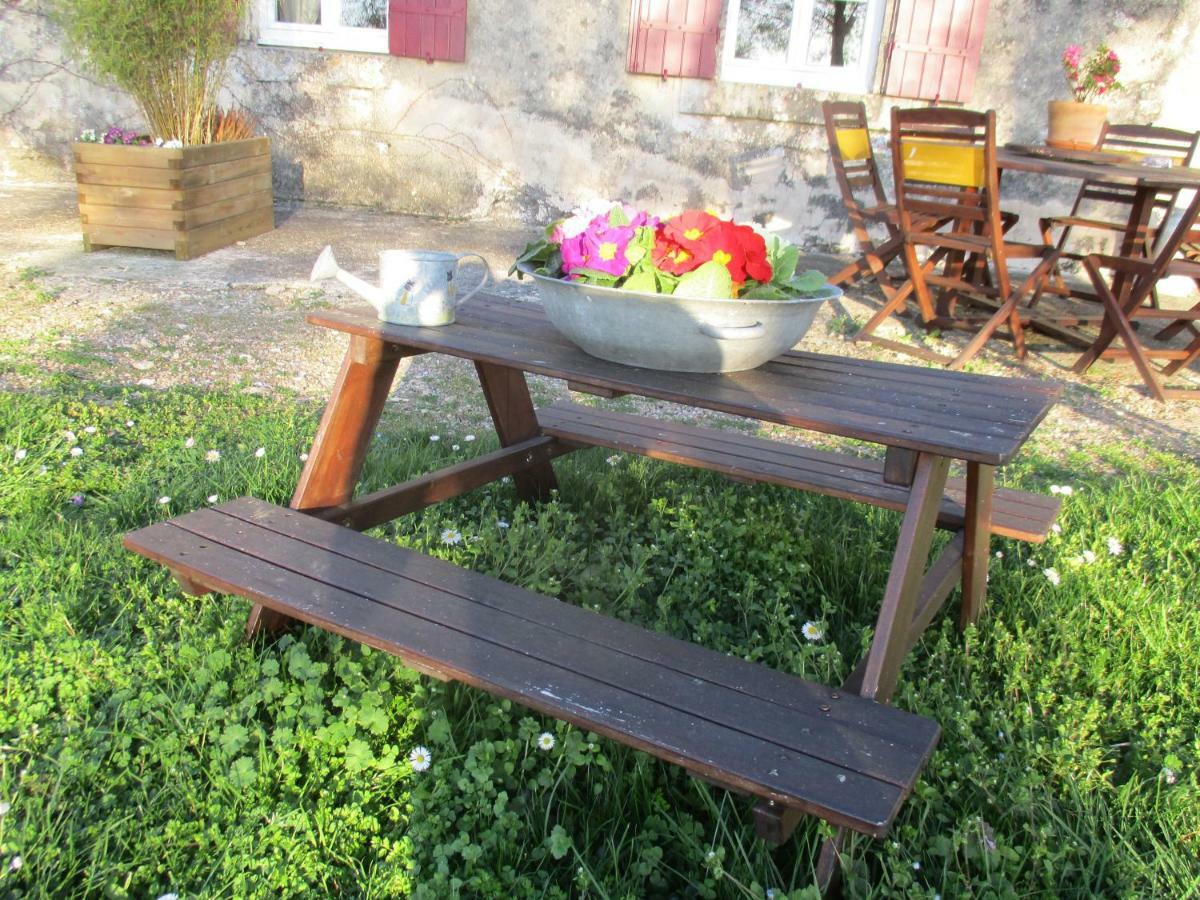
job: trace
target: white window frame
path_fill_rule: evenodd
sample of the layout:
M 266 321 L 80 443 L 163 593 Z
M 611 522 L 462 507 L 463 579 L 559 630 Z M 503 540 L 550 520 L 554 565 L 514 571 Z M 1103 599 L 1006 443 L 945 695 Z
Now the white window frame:
M 782 86 L 860 94 L 872 92 L 887 0 L 865 0 L 867 7 L 864 23 L 862 57 L 853 65 L 839 67 L 810 65 L 805 62 L 809 41 L 812 17 L 815 0 L 794 0 L 788 59 L 782 63 L 736 58 L 736 52 L 740 0 L 728 0 L 720 77 L 724 81 Z
M 341 0 L 320 0 L 322 25 L 315 25 L 281 22 L 276 21 L 277 0 L 258 0 L 258 44 L 305 48 L 316 48 L 385 54 L 389 52 L 388 29 L 353 27 L 324 23 L 340 23 Z

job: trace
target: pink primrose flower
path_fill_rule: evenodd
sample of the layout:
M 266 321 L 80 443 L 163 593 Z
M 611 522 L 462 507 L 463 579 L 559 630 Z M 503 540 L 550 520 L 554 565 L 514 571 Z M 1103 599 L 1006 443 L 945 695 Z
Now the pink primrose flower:
M 1066 66 L 1073 68 L 1078 68 L 1081 59 L 1082 49 L 1080 45 L 1076 44 L 1071 44 L 1066 47 L 1063 54 L 1063 61 Z
M 567 247 L 572 241 L 563 242 L 563 268 L 569 275 L 581 267 L 619 277 L 626 273 L 630 265 L 626 255 L 626 249 L 636 233 L 636 228 L 632 226 L 609 227 L 602 218 L 576 239 L 579 243 L 568 251 Z

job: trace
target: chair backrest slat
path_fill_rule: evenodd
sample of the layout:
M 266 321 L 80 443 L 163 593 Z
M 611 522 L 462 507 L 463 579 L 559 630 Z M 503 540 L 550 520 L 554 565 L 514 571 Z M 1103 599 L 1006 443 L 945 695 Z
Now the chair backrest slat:
M 856 227 L 864 227 L 861 212 L 863 206 L 855 194 L 857 189 L 868 189 L 873 195 L 873 205 L 880 206 L 888 203 L 871 145 L 865 106 L 862 102 L 841 102 L 825 101 L 822 108 L 831 160 L 847 211 Z
M 1105 123 L 1097 146 L 1098 150 L 1126 155 L 1139 161 L 1151 157 L 1170 160 L 1172 166 L 1186 166 L 1193 160 L 1200 138 L 1200 131 L 1191 132 L 1157 126 Z M 1070 213 L 1076 216 L 1085 202 L 1101 202 L 1132 207 L 1137 191 L 1130 186 L 1110 183 L 1098 179 L 1083 182 Z M 1173 206 L 1178 195 L 1178 190 L 1162 192 L 1155 196 L 1154 207 L 1161 210 Z
M 1151 270 L 1148 274 L 1139 278 L 1132 290 L 1144 298 L 1148 296 L 1159 280 L 1164 277 L 1167 269 L 1175 258 L 1193 238 L 1193 234 L 1200 221 L 1200 191 L 1197 191 L 1191 202 L 1184 212 L 1177 225 L 1168 238 L 1160 245 Z

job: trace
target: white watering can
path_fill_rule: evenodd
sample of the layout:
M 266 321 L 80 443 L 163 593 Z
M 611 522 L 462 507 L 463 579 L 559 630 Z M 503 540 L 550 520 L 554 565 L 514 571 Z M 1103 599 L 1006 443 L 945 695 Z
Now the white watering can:
M 394 324 L 424 326 L 439 326 L 455 322 L 455 307 L 482 289 L 491 279 L 488 263 L 481 255 L 473 253 L 459 255 L 440 251 L 391 249 L 380 252 L 380 286 L 376 287 L 339 267 L 330 246 L 326 246 L 317 259 L 310 277 L 313 282 L 334 278 L 368 301 L 375 309 L 380 320 Z M 484 263 L 484 277 L 480 283 L 461 297 L 457 297 L 456 275 L 459 261 L 469 257 L 476 257 Z

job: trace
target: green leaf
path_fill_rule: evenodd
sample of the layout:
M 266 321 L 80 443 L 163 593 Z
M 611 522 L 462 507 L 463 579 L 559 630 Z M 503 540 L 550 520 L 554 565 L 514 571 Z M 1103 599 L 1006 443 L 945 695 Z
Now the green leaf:
M 619 227 L 629 225 L 631 221 L 620 204 L 614 206 L 609 213 L 608 219 L 610 227 Z
M 370 767 L 374 764 L 374 756 L 368 743 L 361 739 L 353 739 L 347 745 L 345 751 L 345 763 L 347 771 L 353 773 L 358 772 Z
M 570 836 L 562 826 L 556 824 L 552 830 L 551 834 L 547 840 L 548 849 L 554 859 L 559 860 L 563 859 L 570 850 L 572 846 L 572 840 Z
M 824 274 L 816 270 L 809 270 L 787 281 L 787 287 L 798 294 L 813 294 L 822 290 L 827 284 Z
M 634 242 L 630 242 L 627 246 L 625 252 L 626 258 L 631 265 L 637 265 L 647 256 L 648 250 Z
M 572 274 L 576 276 L 585 283 L 611 287 L 615 285 L 618 277 L 602 271 L 585 268 L 573 269 Z
M 775 235 L 769 235 L 765 240 L 767 247 L 767 256 L 772 268 L 772 281 L 781 284 L 786 283 L 792 279 L 798 262 L 800 253 L 799 248 Z
M 219 743 L 223 753 L 227 756 L 233 756 L 249 741 L 249 732 L 243 725 L 235 723 L 226 726 L 221 735 Z
M 547 240 L 537 240 L 527 244 L 525 248 L 514 262 L 508 273 L 510 275 L 517 274 L 519 279 L 524 276 L 517 266 L 524 264 L 529 265 L 535 268 L 546 263 L 552 254 L 557 251 L 557 245 L 551 243 Z
M 680 278 L 673 295 L 682 297 L 723 299 L 733 297 L 733 283 L 728 268 L 720 263 L 710 260 L 691 272 L 687 273 Z
M 657 280 L 653 268 L 649 266 L 641 266 L 636 269 L 620 287 L 625 290 L 652 293 L 658 293 Z
M 776 284 L 764 284 L 758 283 L 751 288 L 742 292 L 739 296 L 744 299 L 775 300 L 785 300 L 789 299 L 793 296 Z
M 229 771 L 229 778 L 234 787 L 240 789 L 248 788 L 256 781 L 257 773 L 253 760 L 243 756 L 235 760 L 232 764 Z

